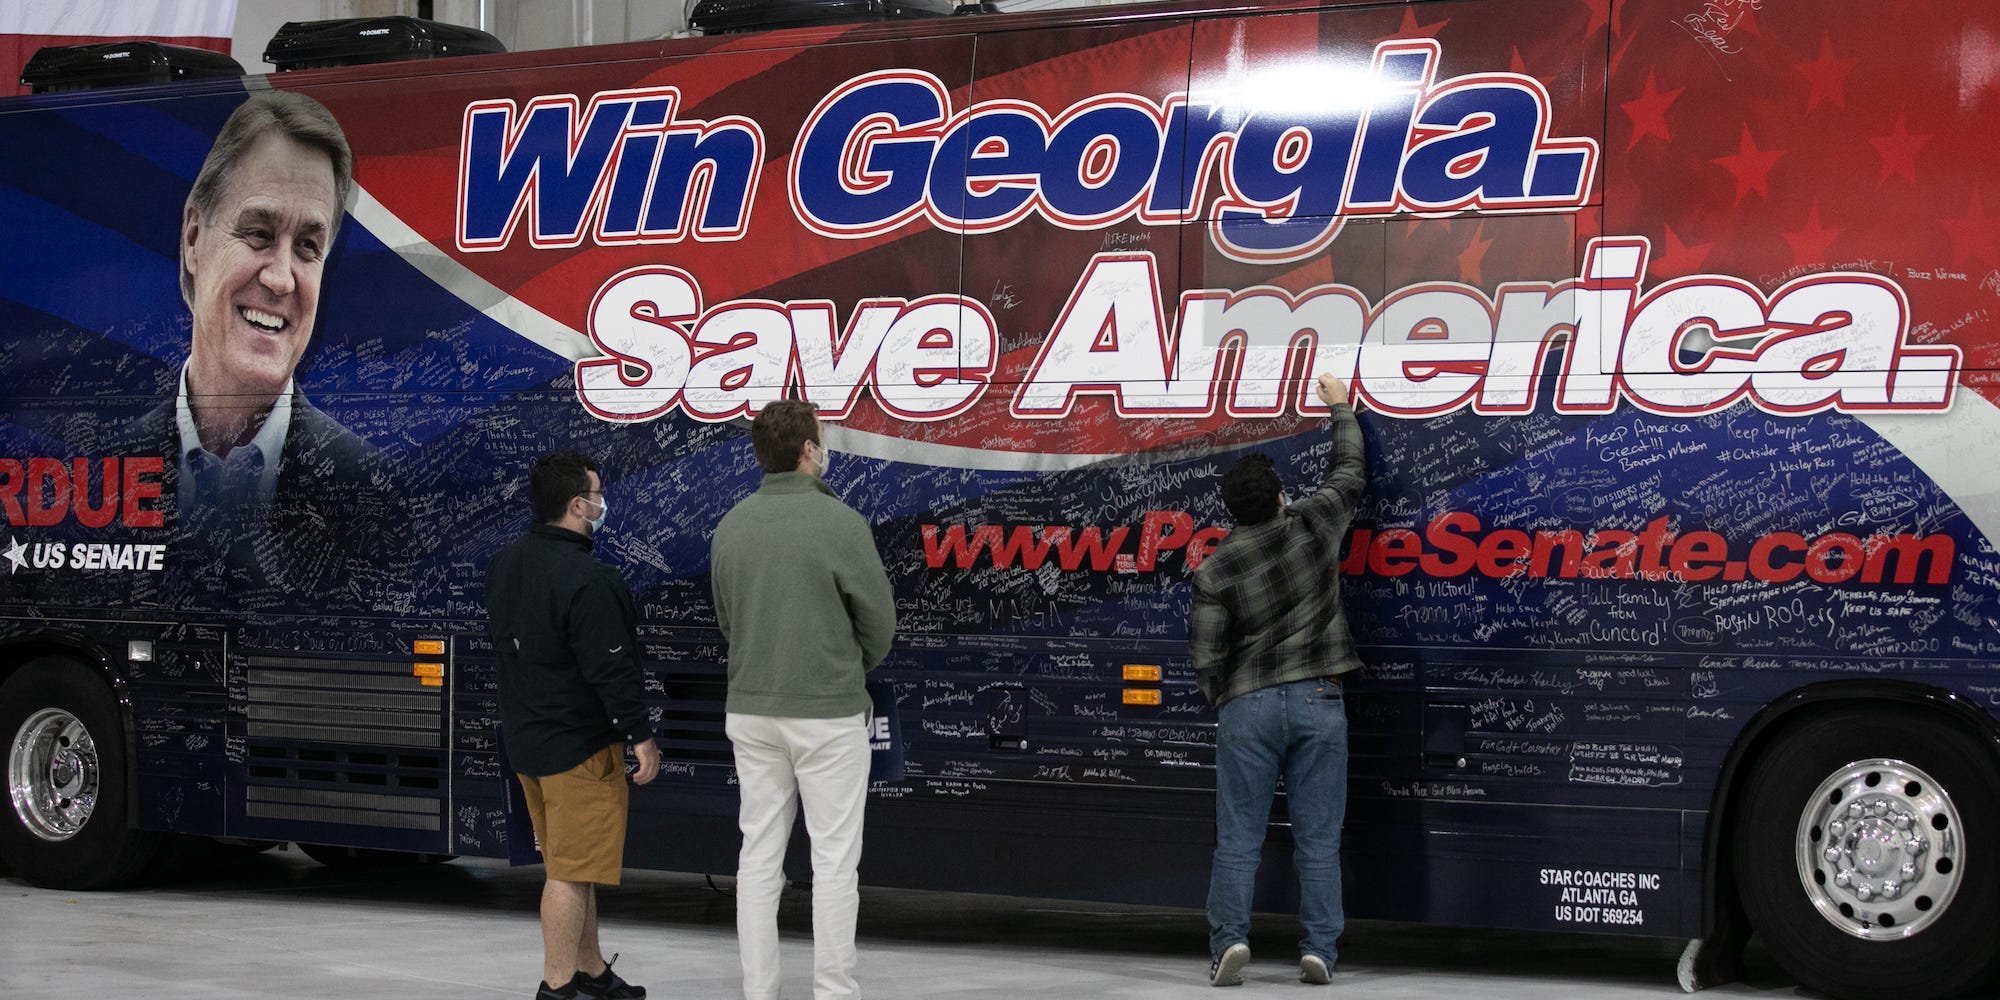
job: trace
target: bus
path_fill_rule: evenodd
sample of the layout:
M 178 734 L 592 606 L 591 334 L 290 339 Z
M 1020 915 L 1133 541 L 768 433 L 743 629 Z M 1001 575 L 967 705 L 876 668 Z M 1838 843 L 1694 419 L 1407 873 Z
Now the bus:
M 316 853 L 535 858 L 506 762 L 480 591 L 486 559 L 527 526 L 526 471 L 541 452 L 575 447 L 601 463 L 612 512 L 597 550 L 635 590 L 664 777 L 633 795 L 629 865 L 729 873 L 737 845 L 721 644 L 706 583 L 710 530 L 758 481 L 745 419 L 775 398 L 809 398 L 829 427 L 832 488 L 871 523 L 899 604 L 896 648 L 877 672 L 879 759 L 861 878 L 874 885 L 1198 906 L 1212 843 L 1214 715 L 1195 689 L 1184 642 L 1190 573 L 1229 530 L 1216 480 L 1241 455 L 1267 453 L 1293 490 L 1312 488 L 1328 457 L 1316 373 L 1350 381 L 1368 443 L 1371 484 L 1336 573 L 1367 667 L 1352 683 L 1346 905 L 1357 918 L 1678 938 L 1715 971 L 1753 930 L 1800 983 L 1832 995 L 1948 996 L 1986 983 L 2000 954 L 2000 480 L 1986 451 L 2000 435 L 2000 187 L 1983 139 L 2000 105 L 2000 8 L 1987 2 L 1652 0 L 1224 3 L 1193 1 L 798 29 L 301 72 L 0 100 L 0 511 L 0 726 L 11 798 L 0 814 L 0 860 L 42 886 L 107 887 L 138 876 L 176 836 L 298 843 Z M 333 217 L 273 235 L 284 200 L 214 223 L 189 192 L 239 107 L 321 107 L 351 150 L 352 184 Z M 1293 905 L 1283 796 L 1274 810 L 1259 906 Z M 235 351 L 282 390 L 256 395 L 191 361 Z M 252 461 L 210 463 L 183 446 L 215 433 Z

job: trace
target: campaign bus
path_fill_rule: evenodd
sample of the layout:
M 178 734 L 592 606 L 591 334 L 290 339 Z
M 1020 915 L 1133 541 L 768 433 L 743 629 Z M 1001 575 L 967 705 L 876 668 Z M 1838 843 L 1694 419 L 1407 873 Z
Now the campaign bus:
M 1201 903 L 1213 840 L 1214 715 L 1195 688 L 1185 643 L 1191 573 L 1229 531 L 1218 477 L 1242 455 L 1269 454 L 1295 497 L 1316 488 L 1330 451 L 1316 374 L 1349 381 L 1367 442 L 1370 484 L 1336 574 L 1367 666 L 1352 682 L 1346 901 L 1355 917 L 1737 942 L 1752 928 L 1800 982 L 1833 995 L 1941 996 L 1978 987 L 2000 956 L 2000 477 L 1991 453 L 2000 436 L 2000 198 L 1989 130 L 2000 109 L 2000 7 L 1983 1 L 1733 0 L 1220 4 L 1196 2 L 807 28 L 22 97 L 0 103 L 0 721 L 10 798 L 0 817 L 0 859 L 35 884 L 93 888 L 133 879 L 176 837 L 307 844 L 313 853 L 535 858 L 506 759 L 481 594 L 486 560 L 528 526 L 527 474 L 538 454 L 573 447 L 600 462 L 611 514 L 595 548 L 634 588 L 663 777 L 633 794 L 629 865 L 701 873 L 734 871 L 736 793 L 722 717 L 726 659 L 707 584 L 711 530 L 759 482 L 747 418 L 788 395 L 811 400 L 828 429 L 831 489 L 868 519 L 897 596 L 897 643 L 874 680 L 877 761 L 861 875 L 870 884 L 1184 906 Z M 329 200 L 254 144 L 200 201 L 190 190 L 234 111 L 303 94 L 351 148 L 352 185 Z M 1293 905 L 1282 795 L 1261 877 L 1262 905 Z

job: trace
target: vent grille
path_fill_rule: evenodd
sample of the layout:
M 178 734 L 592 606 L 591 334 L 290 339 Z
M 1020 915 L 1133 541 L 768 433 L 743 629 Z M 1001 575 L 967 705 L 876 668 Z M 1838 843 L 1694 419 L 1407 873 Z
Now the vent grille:
M 666 702 L 656 727 L 665 760 L 701 763 L 733 763 L 733 751 L 725 731 L 725 706 L 727 694 L 727 671 L 722 665 L 675 664 L 664 672 Z
M 434 832 L 442 832 L 449 764 L 444 747 L 444 688 L 425 686 L 408 663 L 252 655 L 246 662 L 244 816 L 251 818 Z
M 247 735 L 252 739 L 287 739 L 394 747 L 441 749 L 443 745 L 443 700 L 441 687 L 425 687 L 410 671 L 409 663 L 266 657 L 251 657 L 248 661 Z
M 409 796 L 330 789 L 271 786 L 252 783 L 246 789 L 245 815 L 250 817 L 333 823 L 430 831 L 442 830 L 440 800 L 434 796 Z

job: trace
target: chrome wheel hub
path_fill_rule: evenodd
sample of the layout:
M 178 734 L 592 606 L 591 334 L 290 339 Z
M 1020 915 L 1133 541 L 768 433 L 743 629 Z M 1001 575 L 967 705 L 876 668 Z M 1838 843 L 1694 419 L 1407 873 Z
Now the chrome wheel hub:
M 25 720 L 8 746 L 7 777 L 11 805 L 27 830 L 42 840 L 59 843 L 77 834 L 88 821 L 97 801 L 101 771 L 94 739 L 78 719 L 63 709 L 41 709 Z
M 1822 917 L 1849 935 L 1866 940 L 1884 940 L 1912 936 L 1934 922 L 1947 908 L 1963 875 L 1958 870 L 1962 852 L 1961 818 L 1946 790 L 1922 770 L 1900 760 L 1874 759 L 1854 763 L 1825 778 L 1804 808 L 1797 832 L 1797 863 L 1804 890 Z

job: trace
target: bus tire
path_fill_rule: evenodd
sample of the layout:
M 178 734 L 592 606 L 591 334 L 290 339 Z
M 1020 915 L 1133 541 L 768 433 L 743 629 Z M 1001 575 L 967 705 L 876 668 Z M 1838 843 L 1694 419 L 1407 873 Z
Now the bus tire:
M 24 664 L 0 689 L 0 753 L 3 757 L 9 797 L 0 808 L 0 853 L 19 876 L 43 887 L 78 890 L 107 888 L 130 881 L 144 871 L 159 849 L 161 835 L 131 828 L 126 735 L 110 689 L 81 664 L 61 656 L 44 656 Z
M 1803 985 L 1835 997 L 1894 996 L 1911 1000 L 1956 996 L 1990 980 L 1997 965 L 1992 933 L 2000 917 L 2000 806 L 1993 755 L 1981 742 L 1940 716 L 1903 707 L 1873 706 L 1817 713 L 1786 728 L 1758 763 L 1745 789 L 1732 843 L 1740 897 L 1752 923 L 1779 965 Z

